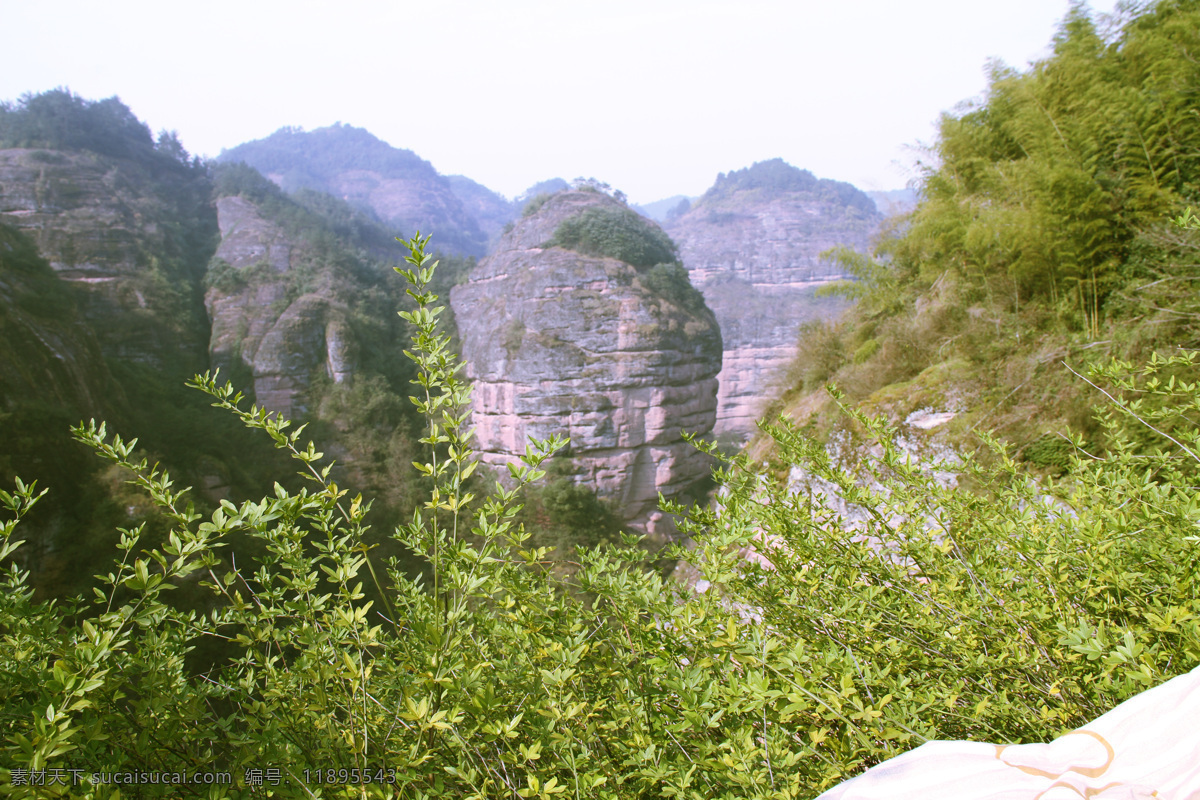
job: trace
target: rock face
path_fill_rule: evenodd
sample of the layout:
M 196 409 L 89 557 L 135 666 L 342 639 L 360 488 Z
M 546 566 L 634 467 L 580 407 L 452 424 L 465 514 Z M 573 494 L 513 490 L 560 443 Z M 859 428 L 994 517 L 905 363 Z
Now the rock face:
M 653 291 L 645 271 L 611 257 L 586 255 L 546 244 L 563 221 L 593 209 L 633 215 L 620 203 L 598 192 L 578 191 L 555 194 L 535 213 L 518 222 L 451 297 L 468 373 L 474 384 L 474 424 L 483 461 L 495 465 L 513 462 L 524 452 L 529 437 L 570 436 L 573 478 L 614 502 L 625 518 L 650 533 L 666 533 L 656 510 L 658 493 L 673 497 L 709 473 L 709 460 L 682 439 L 681 429 L 700 434 L 710 433 L 716 417 L 716 377 L 721 365 L 721 338 L 714 316 L 701 304 L 690 310 Z
M 0 338 L 7 352 L 0 359 L 0 410 L 11 412 L 21 403 L 31 403 L 46 408 L 66 408 L 78 415 L 111 416 L 123 409 L 124 392 L 112 379 L 93 331 L 77 312 L 76 293 L 55 275 L 47 263 L 39 256 L 32 240 L 13 227 L 0 222 Z
M 324 192 L 344 200 L 357 208 L 369 210 L 380 220 L 407 237 L 418 231 L 436 234 L 439 245 L 456 254 L 482 256 L 487 248 L 488 237 L 454 190 L 452 182 L 411 151 L 394 148 L 363 129 L 341 124 L 306 132 L 295 128 L 283 128 L 265 139 L 249 142 L 222 152 L 218 160 L 225 163 L 245 161 L 289 192 L 306 189 Z
M 264 218 L 254 204 L 242 196 L 228 196 L 216 201 L 221 238 L 212 267 L 217 276 L 205 297 L 212 326 L 210 349 L 212 365 L 230 374 L 250 379 L 257 404 L 293 418 L 307 414 L 307 392 L 314 377 L 323 374 L 340 384 L 354 372 L 356 349 L 347 320 L 347 310 L 329 273 L 320 271 L 306 287 L 298 274 L 304 249 L 286 235 L 279 225 Z
M 814 295 L 821 285 L 844 278 L 834 263 L 820 259 L 819 253 L 840 244 L 864 251 L 881 218 L 870 198 L 849 184 L 820 180 L 777 159 L 719 177 L 714 186 L 685 213 L 667 223 L 666 230 L 678 244 L 683 263 L 720 323 L 725 349 L 715 433 L 742 436 L 752 432 L 773 377 L 796 353 L 798 327 L 805 321 L 836 316 L 845 306 L 844 301 Z
M 30 235 L 59 278 L 77 287 L 81 314 L 94 330 L 105 357 L 145 364 L 160 369 L 182 363 L 193 369 L 203 363 L 207 335 L 199 287 L 205 262 L 210 254 L 216 219 L 208 205 L 208 186 L 202 175 L 179 164 L 150 165 L 84 151 L 73 152 L 30 149 L 0 149 L 0 219 Z

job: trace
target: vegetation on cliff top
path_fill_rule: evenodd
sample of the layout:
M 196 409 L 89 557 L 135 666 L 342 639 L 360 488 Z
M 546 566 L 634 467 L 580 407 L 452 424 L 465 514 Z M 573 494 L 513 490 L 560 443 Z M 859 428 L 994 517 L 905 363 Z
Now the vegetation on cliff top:
M 617 204 L 587 207 L 561 221 L 550 239 L 544 243 L 544 247 L 560 247 L 590 256 L 616 259 L 630 265 L 638 271 L 637 284 L 654 295 L 692 314 L 705 313 L 707 309 L 703 295 L 692 285 L 686 269 L 680 264 L 676 245 L 663 229 L 621 203 Z M 522 215 L 526 218 L 537 213 L 554 195 L 540 194 L 529 201 Z M 604 194 L 609 187 L 594 180 L 579 179 L 576 183 L 584 190 Z
M 696 203 L 711 202 L 731 197 L 738 192 L 760 190 L 772 193 L 795 192 L 810 194 L 828 203 L 855 209 L 865 216 L 873 216 L 877 213 L 874 203 L 865 193 L 848 183 L 825 179 L 817 179 L 811 172 L 791 166 L 779 158 L 757 162 L 750 167 L 720 174 L 714 184 Z
M 642 270 L 650 268 L 657 264 L 677 262 L 678 256 L 675 245 L 663 230 L 626 207 L 589 207 L 561 222 L 545 246 L 557 246 L 591 256 L 614 258 Z
M 155 140 L 146 126 L 116 97 L 90 102 L 64 89 L 56 89 L 35 95 L 29 93 L 16 102 L 0 102 L 0 148 L 39 148 L 51 150 L 88 151 L 114 158 L 135 160 L 148 165 L 203 171 L 199 158 L 190 158 L 174 133 L 163 131 Z

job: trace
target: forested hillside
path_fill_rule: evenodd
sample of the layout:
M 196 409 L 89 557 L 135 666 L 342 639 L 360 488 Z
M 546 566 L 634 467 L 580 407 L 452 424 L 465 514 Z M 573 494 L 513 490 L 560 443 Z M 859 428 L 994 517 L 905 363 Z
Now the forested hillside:
M 406 398 L 413 371 L 403 352 L 408 330 L 394 312 L 406 302 L 400 282 L 388 267 L 403 256 L 392 232 L 342 200 L 305 188 L 289 196 L 246 164 L 206 165 L 190 157 L 169 133 L 155 139 L 129 109 L 115 99 L 92 102 L 58 90 L 0 107 L 0 323 L 6 345 L 0 357 L 0 478 L 10 484 L 15 474 L 52 488 L 54 496 L 29 518 L 20 563 L 49 597 L 85 591 L 112 550 L 116 527 L 145 524 L 152 542 L 165 532 L 165 521 L 114 469 L 107 469 L 70 439 L 69 426 L 95 417 L 139 442 L 140 451 L 195 488 L 189 499 L 202 509 L 296 482 L 267 444 L 210 409 L 201 395 L 183 384 L 195 374 L 216 368 L 271 410 L 302 411 L 316 442 L 340 457 L 336 478 L 376 495 L 372 521 L 386 527 L 411 511 L 416 480 L 400 477 L 413 458 L 418 420 Z M 446 279 L 469 265 L 450 259 Z
M 485 217 L 496 215 L 492 206 L 504 205 L 506 201 L 478 184 L 460 199 L 451 180 L 439 174 L 431 164 L 410 151 L 393 147 L 360 128 L 339 124 L 310 131 L 286 127 L 267 137 L 223 151 L 217 160 L 224 163 L 247 162 L 290 193 L 303 189 L 322 192 L 344 200 L 407 237 L 418 231 L 438 230 L 439 251 L 478 257 L 485 254 L 491 229 L 486 234 L 475 217 L 464 208 L 469 204 L 476 211 L 483 210 Z M 485 196 L 482 208 L 476 195 L 481 191 Z
M 1194 56 L 1200 43 L 1200 8 L 1189 2 L 1159 3 L 1105 37 L 1081 6 L 1072 10 L 1055 39 L 1052 56 L 1023 74 L 997 63 L 990 65 L 990 87 L 981 102 L 941 119 L 939 139 L 928 155 L 918 206 L 881 239 L 873 261 L 842 251 L 839 260 L 859 280 L 840 289 L 860 301 L 854 312 L 836 324 L 807 327 L 801 334 L 801 354 L 792 366 L 792 389 L 773 409 L 816 422 L 829 406 L 821 386 L 831 380 L 853 399 L 902 417 L 926 405 L 960 412 L 947 429 L 956 442 L 972 447 L 970 430 L 994 430 L 1018 446 L 1028 462 L 1045 468 L 1062 469 L 1069 448 L 1057 434 L 1072 429 L 1103 439 L 1088 410 L 1104 397 L 1070 373 L 1115 356 L 1139 361 L 1154 352 L 1200 346 L 1196 282 L 1200 277 L 1200 240 L 1169 223 L 1190 204 L 1200 205 L 1200 68 Z

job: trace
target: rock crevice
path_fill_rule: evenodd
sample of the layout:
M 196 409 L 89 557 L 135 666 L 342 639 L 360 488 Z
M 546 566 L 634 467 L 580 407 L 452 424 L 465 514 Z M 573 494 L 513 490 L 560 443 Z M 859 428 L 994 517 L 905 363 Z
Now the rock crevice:
M 301 293 L 288 283 L 297 249 L 278 225 L 262 217 L 253 203 L 240 196 L 226 196 L 217 201 L 218 220 L 222 238 L 215 257 L 226 263 L 228 285 L 209 287 L 205 298 L 211 322 L 210 356 L 212 365 L 236 376 L 249 378 L 257 404 L 292 418 L 307 414 L 307 395 L 314 376 L 322 374 L 339 383 L 354 374 L 356 345 L 345 321 L 346 309 L 323 272 L 318 278 L 318 284 Z

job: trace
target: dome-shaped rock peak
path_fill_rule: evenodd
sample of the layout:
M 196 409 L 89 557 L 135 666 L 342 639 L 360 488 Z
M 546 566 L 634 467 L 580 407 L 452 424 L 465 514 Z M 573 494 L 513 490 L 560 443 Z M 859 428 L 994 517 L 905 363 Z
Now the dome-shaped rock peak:
M 667 533 L 656 510 L 658 493 L 675 497 L 709 473 L 710 461 L 683 439 L 682 431 L 708 435 L 716 419 L 717 375 L 721 366 L 721 338 L 717 322 L 678 264 L 673 243 L 659 227 L 601 192 L 568 190 L 536 202 L 451 296 L 469 377 L 473 380 L 473 419 L 483 460 L 496 466 L 517 460 L 531 437 L 544 438 L 556 433 L 571 437 L 569 456 L 574 479 L 615 503 L 625 520 L 655 536 Z

